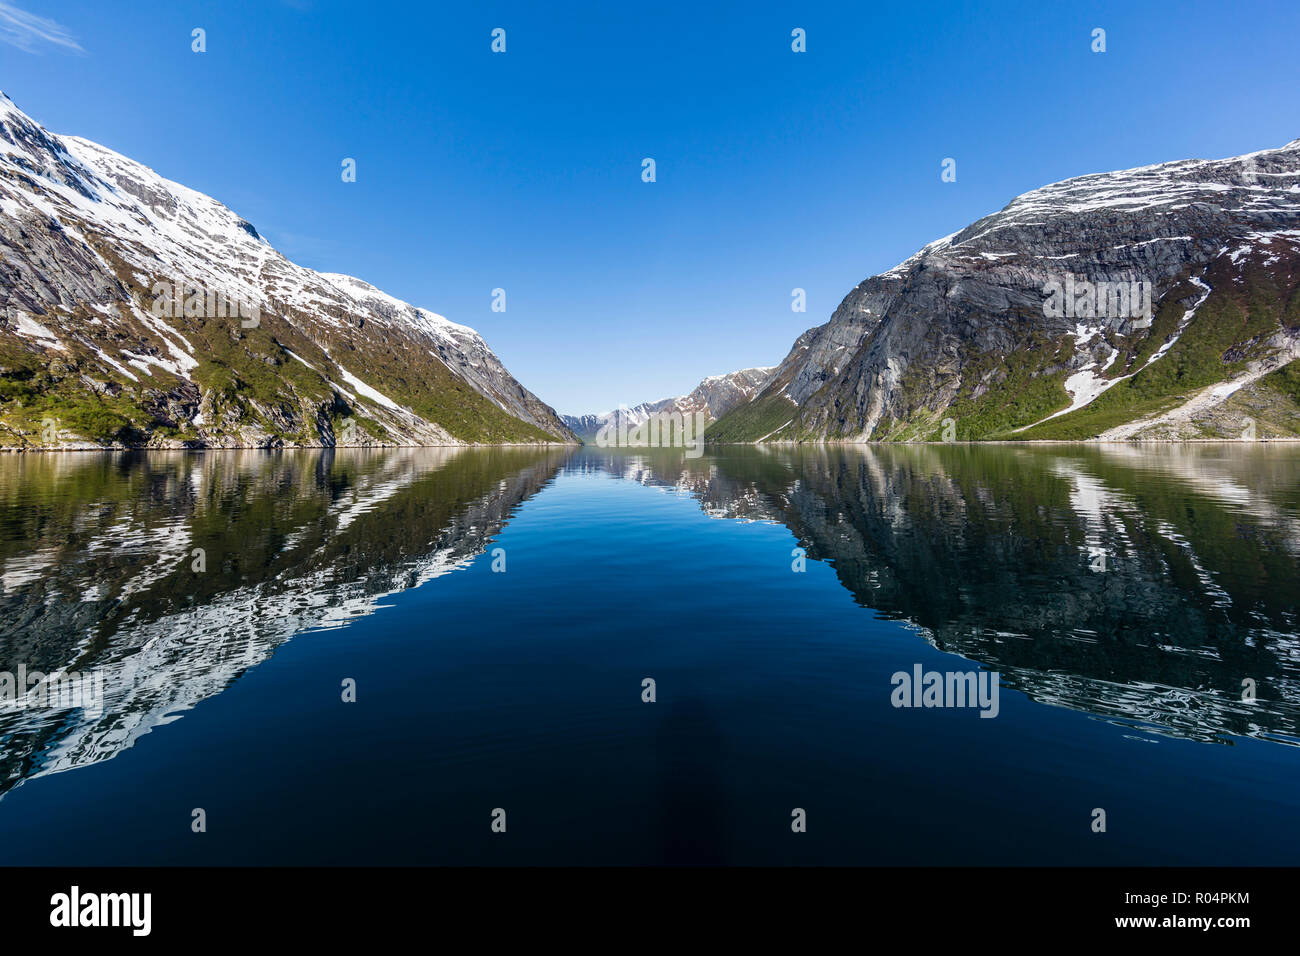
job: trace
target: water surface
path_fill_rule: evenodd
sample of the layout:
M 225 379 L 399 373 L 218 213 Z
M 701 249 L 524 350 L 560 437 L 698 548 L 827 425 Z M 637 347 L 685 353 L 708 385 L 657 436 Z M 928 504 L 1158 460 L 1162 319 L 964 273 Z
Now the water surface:
M 103 675 L 104 709 L 0 708 L 0 863 L 32 864 L 177 863 L 797 863 L 1292 864 L 1300 850 L 1300 629 L 1300 448 L 1198 445 L 719 448 L 693 460 L 671 450 L 623 455 L 596 449 L 456 449 L 29 455 L 0 458 L 0 667 Z M 891 675 L 923 670 L 997 672 L 1002 690 L 995 719 L 970 708 L 895 708 Z M 807 811 L 807 833 L 791 832 L 791 809 Z M 493 809 L 506 810 L 507 833 L 491 832 Z M 191 832 L 193 809 L 206 811 L 207 833 Z M 642 702 L 644 678 L 655 679 L 656 702 Z M 1106 810 L 1106 833 L 1092 831 L 1094 809 Z

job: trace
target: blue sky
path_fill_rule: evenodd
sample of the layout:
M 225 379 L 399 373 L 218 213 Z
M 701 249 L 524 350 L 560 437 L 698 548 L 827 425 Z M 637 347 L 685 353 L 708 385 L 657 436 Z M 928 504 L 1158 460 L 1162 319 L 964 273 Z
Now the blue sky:
M 324 0 L 131 0 L 0 0 L 0 88 L 47 128 L 101 142 L 231 206 L 293 260 L 313 268 L 357 275 L 390 293 L 477 328 L 519 380 L 563 413 L 594 411 L 685 392 L 706 375 L 781 361 L 798 333 L 824 321 L 852 286 L 1033 188 L 1074 175 L 1189 157 L 1216 158 L 1276 146 L 1300 136 L 1300 5 L 1294 2 L 944 3 L 395 3 Z M 506 29 L 507 53 L 491 53 L 491 30 Z M 207 53 L 190 51 L 194 27 L 207 30 Z M 807 289 L 807 313 L 790 310 L 794 287 Z M 343 157 L 357 160 L 357 182 L 341 182 Z M 641 182 L 642 158 L 656 159 L 657 182 Z M 792 53 L 790 34 L 804 28 L 808 52 Z M 1091 32 L 1106 29 L 1106 53 L 1091 52 Z M 941 182 L 941 162 L 956 159 L 957 181 Z M 492 289 L 506 289 L 506 312 L 491 311 Z

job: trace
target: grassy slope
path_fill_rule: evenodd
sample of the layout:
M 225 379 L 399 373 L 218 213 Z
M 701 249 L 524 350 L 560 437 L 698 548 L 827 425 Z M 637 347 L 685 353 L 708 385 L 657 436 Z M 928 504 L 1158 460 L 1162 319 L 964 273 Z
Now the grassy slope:
M 796 417 L 798 408 L 793 401 L 783 395 L 778 394 L 761 397 L 733 409 L 708 426 L 706 437 L 707 441 L 717 443 L 732 443 L 753 442 L 779 428 L 787 422 Z M 782 436 L 773 436 L 776 440 Z
M 66 352 L 48 352 L 19 337 L 0 334 L 0 445 L 36 447 L 77 439 L 143 445 L 151 436 L 194 441 L 199 435 L 176 410 L 197 405 L 198 393 L 183 380 L 155 366 L 134 381 L 106 366 L 89 346 L 73 341 Z M 336 376 L 337 369 L 321 349 L 280 316 L 263 312 L 260 327 L 245 330 L 236 319 L 179 318 L 166 320 L 192 343 L 198 364 L 190 376 L 215 407 L 208 433 L 233 434 L 239 425 L 251 426 L 284 443 L 318 443 L 317 416 L 329 419 L 336 432 L 348 417 L 355 417 L 362 431 L 381 441 L 389 437 L 382 423 L 352 411 L 317 369 Z M 368 353 L 351 352 L 349 371 L 462 441 L 488 443 L 557 441 L 556 437 L 514 417 L 477 392 L 430 354 L 412 355 L 363 343 Z M 153 332 L 129 319 L 133 334 L 112 337 L 85 312 L 52 323 L 74 329 L 112 356 L 122 348 L 137 352 L 159 345 Z M 133 270 L 103 240 L 90 240 L 137 303 L 147 308 L 150 285 L 142 285 Z M 286 347 L 312 364 L 312 369 L 287 354 Z M 56 435 L 49 441 L 47 423 L 55 422 Z
M 1264 356 L 1267 351 L 1261 340 L 1285 325 L 1292 328 L 1300 326 L 1300 288 L 1288 288 L 1262 269 L 1246 268 L 1238 283 L 1228 271 L 1229 261 L 1220 258 L 1206 275 L 1213 290 L 1177 341 L 1164 356 L 1148 367 L 1145 363 L 1177 325 L 1183 310 L 1161 309 L 1159 329 L 1153 322 L 1153 335 L 1143 343 L 1127 370 L 1139 369 L 1136 374 L 1108 390 L 1083 409 L 1030 429 L 1015 437 L 1029 439 L 1091 439 L 1109 428 L 1176 408 L 1202 389 L 1244 371 L 1249 361 Z

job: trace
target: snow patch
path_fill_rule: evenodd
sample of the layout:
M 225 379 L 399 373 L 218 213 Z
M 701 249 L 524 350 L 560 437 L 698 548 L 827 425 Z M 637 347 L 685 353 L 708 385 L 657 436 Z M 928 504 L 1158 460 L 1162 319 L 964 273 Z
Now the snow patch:
M 42 346 L 56 349 L 62 351 L 67 351 L 66 347 L 61 343 L 56 335 L 29 315 L 25 313 L 19 312 L 15 321 L 15 332 L 21 336 L 37 340 Z
M 1172 337 L 1159 348 L 1146 362 L 1147 367 L 1167 353 L 1179 339 L 1198 310 L 1204 303 L 1212 291 L 1211 287 L 1198 277 L 1190 280 L 1195 286 L 1202 290 L 1202 294 L 1190 309 L 1186 310 Z
M 345 381 L 355 389 L 357 393 L 393 411 L 406 412 L 404 408 L 349 372 L 340 365 L 336 363 Z

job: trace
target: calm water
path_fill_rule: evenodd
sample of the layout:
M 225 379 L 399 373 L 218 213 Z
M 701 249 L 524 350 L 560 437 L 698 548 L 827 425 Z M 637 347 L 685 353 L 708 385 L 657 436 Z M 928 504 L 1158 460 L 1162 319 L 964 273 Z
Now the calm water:
M 702 456 L 524 449 L 28 456 L 0 458 L 0 668 L 102 674 L 103 710 L 0 707 L 0 863 L 874 863 L 1293 864 L 1300 853 L 1300 447 L 929 447 L 719 450 Z M 998 716 L 967 708 L 895 708 L 891 675 L 922 669 L 1000 673 Z M 791 832 L 791 809 L 807 811 L 807 833 Z M 507 833 L 491 832 L 493 808 L 506 810 Z M 207 833 L 191 832 L 193 808 L 206 811 Z M 1106 833 L 1092 832 L 1093 808 L 1106 810 Z M 641 701 L 644 677 L 656 680 L 656 702 Z M 356 681 L 356 703 L 341 700 L 346 679 Z

